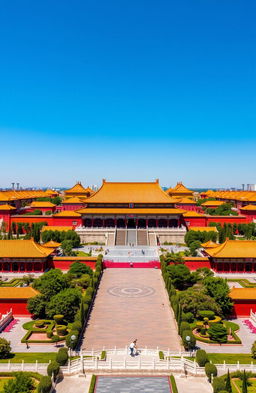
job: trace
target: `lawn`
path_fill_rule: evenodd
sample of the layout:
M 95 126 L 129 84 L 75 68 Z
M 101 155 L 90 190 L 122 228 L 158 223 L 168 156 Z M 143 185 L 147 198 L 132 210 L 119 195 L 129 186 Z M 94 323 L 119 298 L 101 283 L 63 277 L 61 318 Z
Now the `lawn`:
M 21 363 L 23 359 L 25 363 L 35 363 L 37 359 L 38 363 L 48 363 L 50 359 L 51 361 L 55 360 L 56 356 L 56 353 L 52 352 L 46 353 L 28 353 L 24 352 L 26 353 L 12 353 L 8 359 L 0 359 L 0 363 L 8 363 L 10 359 L 11 363 Z
M 92 255 L 88 253 L 86 253 L 83 251 L 77 251 L 76 254 L 76 256 L 80 256 L 83 257 L 88 256 L 88 257 Z
M 232 382 L 232 388 L 233 392 L 237 393 L 238 392 L 236 388 L 236 385 L 239 389 L 241 393 L 242 391 L 242 381 L 239 379 L 233 379 Z M 256 393 L 256 380 L 254 379 L 249 379 L 249 381 L 251 385 L 247 387 L 247 392 L 250 393 Z
M 210 361 L 211 360 L 213 363 L 218 364 L 222 364 L 224 361 L 225 359 L 226 364 L 234 364 L 238 362 L 239 360 L 240 364 L 249 364 L 253 361 L 254 364 L 256 364 L 256 359 L 253 359 L 250 354 L 233 354 L 215 353 L 208 353 L 207 355 Z
M 5 383 L 9 380 L 7 379 L 11 379 L 12 378 L 5 377 L 4 378 L 0 378 L 0 390 L 1 392 L 3 388 Z

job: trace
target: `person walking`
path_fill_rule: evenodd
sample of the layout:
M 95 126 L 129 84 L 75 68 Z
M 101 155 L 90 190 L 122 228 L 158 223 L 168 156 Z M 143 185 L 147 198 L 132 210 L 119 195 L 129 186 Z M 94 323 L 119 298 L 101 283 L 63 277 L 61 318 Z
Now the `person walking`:
M 130 351 L 130 354 L 132 357 L 135 356 L 135 352 L 137 352 L 137 346 L 136 348 L 137 339 L 132 342 L 131 343 L 129 347 Z

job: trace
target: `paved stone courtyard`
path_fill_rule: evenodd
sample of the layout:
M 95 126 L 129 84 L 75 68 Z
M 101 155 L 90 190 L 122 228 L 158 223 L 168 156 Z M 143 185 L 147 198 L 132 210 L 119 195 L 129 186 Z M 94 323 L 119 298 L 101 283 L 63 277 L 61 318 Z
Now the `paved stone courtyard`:
M 99 376 L 97 379 L 96 389 L 96 393 L 157 393 L 170 393 L 170 387 L 168 377 L 117 377 Z
M 83 348 L 90 349 L 115 348 L 113 347 L 123 348 L 136 338 L 138 339 L 138 347 L 159 348 L 174 350 L 180 350 L 180 340 L 177 333 L 174 320 L 162 280 L 160 270 L 152 269 L 141 269 L 124 268 L 120 269 L 109 269 L 105 270 L 103 275 L 90 319 L 85 333 L 85 337 L 83 343 Z

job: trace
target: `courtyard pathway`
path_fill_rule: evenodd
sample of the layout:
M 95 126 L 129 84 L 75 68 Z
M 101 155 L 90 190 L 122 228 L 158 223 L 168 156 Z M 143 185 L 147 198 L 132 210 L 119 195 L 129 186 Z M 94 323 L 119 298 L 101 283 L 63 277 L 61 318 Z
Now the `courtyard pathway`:
M 200 393 L 198 392 L 205 393 L 211 393 L 213 392 L 212 385 L 208 382 L 206 376 L 205 378 L 197 377 L 186 377 L 188 378 L 182 377 L 176 377 L 175 375 L 175 378 L 178 390 L 179 393 Z
M 82 347 L 84 349 L 92 349 L 112 348 L 116 347 L 123 348 L 136 338 L 138 339 L 138 347 L 159 348 L 174 350 L 175 351 L 180 349 L 180 340 L 176 330 L 174 319 L 163 284 L 160 270 L 150 269 L 129 269 L 124 268 L 120 269 L 105 269 L 100 285 L 92 313 L 85 334 Z

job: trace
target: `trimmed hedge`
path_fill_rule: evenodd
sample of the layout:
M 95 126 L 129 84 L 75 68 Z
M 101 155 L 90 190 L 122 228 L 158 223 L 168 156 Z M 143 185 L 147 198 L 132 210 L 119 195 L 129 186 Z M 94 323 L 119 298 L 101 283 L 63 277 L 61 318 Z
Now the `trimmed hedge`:
M 41 393 L 49 393 L 52 387 L 52 382 L 50 377 L 48 376 L 43 376 L 41 379 L 41 380 L 38 386 L 38 392 Z
M 96 376 L 94 375 L 92 375 L 91 381 L 88 393 L 94 393 L 96 382 Z
M 58 352 L 57 353 L 56 357 L 56 361 L 60 366 L 64 366 L 67 363 L 68 359 L 68 349 L 66 348 L 60 348 Z
M 58 362 L 54 361 L 53 361 L 48 365 L 47 369 L 47 373 L 49 377 L 52 377 L 53 374 L 54 380 L 55 380 L 59 372 L 60 368 L 60 366 Z
M 170 381 L 172 389 L 172 393 L 178 393 L 177 385 L 176 384 L 175 378 L 172 374 L 170 377 Z
M 199 349 L 198 351 L 197 349 L 196 356 L 196 360 L 198 364 L 200 367 L 204 367 L 207 362 L 209 362 L 208 357 L 207 359 L 207 354 L 205 350 Z
M 163 351 L 159 351 L 159 358 L 160 360 L 164 360 L 165 358 Z
M 209 362 L 205 364 L 205 372 L 208 378 L 209 382 L 211 382 L 211 378 L 217 376 L 217 367 L 213 364 Z

